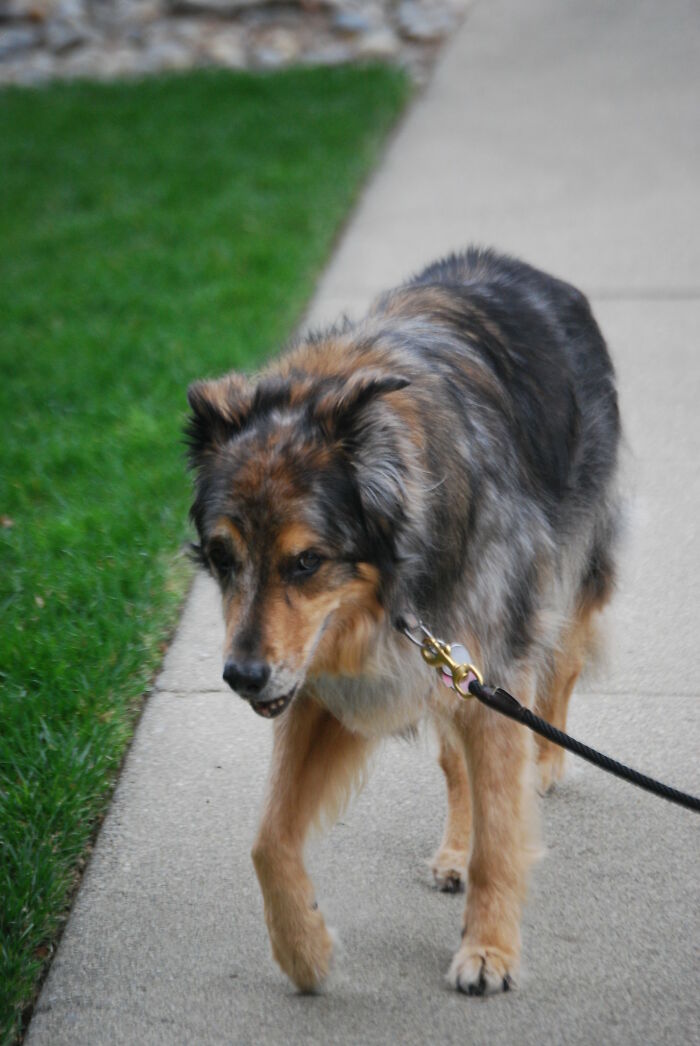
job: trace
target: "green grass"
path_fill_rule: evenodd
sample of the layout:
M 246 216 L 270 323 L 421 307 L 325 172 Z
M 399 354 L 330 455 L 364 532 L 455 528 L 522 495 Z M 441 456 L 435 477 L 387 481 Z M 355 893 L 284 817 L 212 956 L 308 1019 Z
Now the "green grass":
M 0 605 L 0 1042 L 12 1042 L 53 945 L 80 868 L 132 731 L 144 692 L 157 666 L 191 574 L 179 550 L 187 535 L 188 488 L 181 441 L 185 388 L 193 378 L 250 365 L 278 346 L 297 322 L 338 227 L 409 92 L 407 80 L 396 71 L 376 68 L 297 71 L 268 77 L 206 73 L 113 86 L 78 84 L 0 93 Z

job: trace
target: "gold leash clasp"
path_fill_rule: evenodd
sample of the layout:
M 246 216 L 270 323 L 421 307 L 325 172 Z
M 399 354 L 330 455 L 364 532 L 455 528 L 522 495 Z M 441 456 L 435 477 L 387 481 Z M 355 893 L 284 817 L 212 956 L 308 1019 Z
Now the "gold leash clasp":
M 437 671 L 441 678 L 444 678 L 442 670 L 447 669 L 451 677 L 454 690 L 463 698 L 470 698 L 474 696 L 466 689 L 462 689 L 461 684 L 472 675 L 483 686 L 483 677 L 480 671 L 470 662 L 458 662 L 452 655 L 453 647 L 434 636 L 423 623 L 419 622 L 417 626 L 423 636 L 421 640 L 416 639 L 408 625 L 402 629 L 412 643 L 420 647 L 422 657 L 426 664 Z M 465 649 L 459 644 L 454 644 L 454 648 Z

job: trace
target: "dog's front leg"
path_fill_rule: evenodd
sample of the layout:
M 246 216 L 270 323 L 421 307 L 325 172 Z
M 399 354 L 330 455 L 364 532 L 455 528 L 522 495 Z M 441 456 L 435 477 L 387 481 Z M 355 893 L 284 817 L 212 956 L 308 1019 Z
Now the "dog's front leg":
M 362 768 L 369 742 L 344 728 L 341 723 L 309 697 L 300 694 L 276 724 L 272 763 L 264 812 L 252 855 L 264 900 L 265 917 L 274 957 L 284 971 L 301 990 L 310 991 L 317 987 L 328 973 L 332 950 L 332 942 L 322 915 L 316 906 L 313 887 L 303 864 L 303 846 L 309 827 L 324 812 L 332 816 L 345 801 Z
M 459 721 L 463 735 L 473 801 L 473 845 L 468 871 L 468 889 L 461 946 L 455 956 L 450 971 L 450 980 L 459 990 L 476 995 L 508 989 L 517 970 L 520 953 L 520 920 L 528 869 L 537 851 L 535 798 L 532 777 L 533 748 L 531 735 L 523 727 L 472 701 L 462 707 Z M 525 702 L 532 702 L 532 683 L 522 673 L 513 683 L 513 691 Z

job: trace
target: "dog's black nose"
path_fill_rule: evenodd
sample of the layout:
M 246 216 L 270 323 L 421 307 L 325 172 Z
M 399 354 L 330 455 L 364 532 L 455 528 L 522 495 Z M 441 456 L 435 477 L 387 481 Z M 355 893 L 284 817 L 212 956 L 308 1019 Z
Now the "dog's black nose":
M 255 696 L 261 692 L 270 677 L 270 668 L 265 662 L 257 661 L 239 662 L 233 659 L 228 659 L 224 665 L 223 678 L 233 690 L 245 697 Z

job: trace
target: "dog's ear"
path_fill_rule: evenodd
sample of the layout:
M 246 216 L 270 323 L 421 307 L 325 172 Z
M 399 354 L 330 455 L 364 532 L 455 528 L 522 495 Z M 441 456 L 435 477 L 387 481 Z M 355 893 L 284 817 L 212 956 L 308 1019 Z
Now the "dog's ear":
M 223 445 L 240 430 L 250 409 L 253 392 L 251 384 L 245 376 L 235 373 L 231 373 L 218 380 L 195 381 L 188 389 L 187 398 L 192 412 L 186 426 L 186 439 L 189 451 L 190 464 L 195 468 L 205 452 Z
M 364 409 L 381 397 L 400 390 L 411 384 L 405 376 L 388 374 L 380 370 L 367 368 L 359 371 L 343 384 L 325 390 L 316 403 L 316 418 L 330 437 L 342 445 L 355 477 L 368 535 L 375 555 L 379 555 L 389 564 L 397 559 L 397 541 L 405 516 L 404 462 L 399 446 L 405 426 L 403 419 L 392 410 L 371 412 Z
M 313 412 L 316 419 L 329 435 L 342 438 L 352 432 L 359 422 L 359 416 L 364 408 L 378 397 L 400 390 L 411 383 L 405 376 L 389 374 L 375 368 L 365 368 L 354 373 L 345 381 L 325 389 L 315 402 Z

